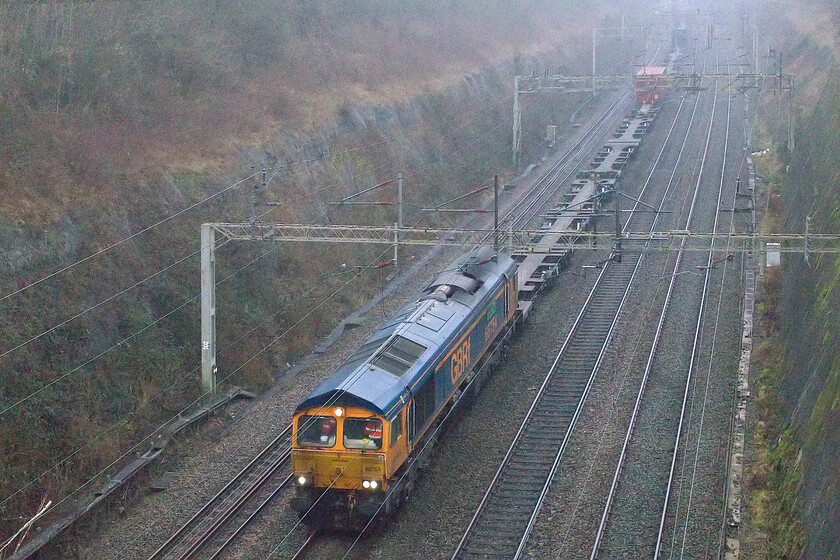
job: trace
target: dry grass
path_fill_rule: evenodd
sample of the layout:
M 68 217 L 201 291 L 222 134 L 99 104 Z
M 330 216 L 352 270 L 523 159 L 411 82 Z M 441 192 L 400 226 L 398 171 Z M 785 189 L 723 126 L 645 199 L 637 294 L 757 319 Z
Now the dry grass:
M 105 207 L 115 205 L 120 182 L 150 181 L 168 173 L 217 171 L 231 167 L 232 144 L 257 147 L 280 135 L 311 136 L 346 106 L 399 104 L 422 93 L 438 91 L 457 78 L 497 62 L 549 49 L 573 35 L 586 36 L 585 12 L 541 1 L 524 8 L 494 0 L 479 8 L 468 2 L 407 2 L 403 7 L 374 5 L 361 7 L 331 1 L 317 7 L 296 1 L 277 11 L 256 0 L 235 14 L 235 23 L 218 24 L 212 13 L 228 15 L 229 7 L 192 2 L 162 2 L 156 15 L 138 6 L 101 3 L 18 7 L 0 15 L 0 47 L 16 48 L 17 56 L 7 58 L 8 90 L 0 96 L 0 120 L 6 120 L 1 140 L 11 149 L 0 150 L 0 215 L 42 225 L 57 221 L 76 200 L 93 196 Z
M 833 66 L 840 62 L 840 4 L 834 2 L 783 0 L 773 0 L 761 11 L 766 19 L 764 23 L 765 31 L 774 48 L 785 55 L 784 71 L 796 75 L 796 104 L 801 113 L 800 118 L 807 118 L 819 98 L 826 83 L 830 80 L 837 79 L 836 70 Z
M 798 0 L 775 0 L 792 24 L 797 35 L 807 37 L 818 46 L 834 53 L 835 61 L 840 62 L 840 26 L 838 26 L 838 17 L 840 10 L 836 2 L 827 3 L 805 2 Z

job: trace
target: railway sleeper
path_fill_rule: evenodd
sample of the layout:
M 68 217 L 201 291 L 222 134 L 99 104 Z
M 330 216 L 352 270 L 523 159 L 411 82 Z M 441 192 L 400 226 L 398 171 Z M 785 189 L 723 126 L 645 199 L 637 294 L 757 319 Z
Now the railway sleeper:
M 512 476 L 532 477 L 541 475 L 546 472 L 550 466 L 549 461 L 537 464 L 511 464 L 505 471 L 507 475 Z
M 496 500 L 503 500 L 509 506 L 515 507 L 510 513 L 518 515 L 526 512 L 530 512 L 535 498 L 539 496 L 540 490 L 533 492 L 529 492 L 507 488 L 502 488 L 495 495 Z
M 458 556 L 462 558 L 476 559 L 485 558 L 489 559 L 502 558 L 510 558 L 513 552 L 515 554 L 515 549 L 511 551 L 500 551 L 494 548 L 491 548 L 479 546 L 472 546 L 464 548 L 464 554 Z
M 509 523 L 512 515 L 518 515 L 523 513 L 525 506 L 519 505 L 515 506 L 503 504 L 495 506 L 491 512 L 499 516 L 503 516 Z M 481 519 L 485 519 L 487 514 L 486 512 L 485 514 L 481 516 Z
M 500 528 L 503 532 L 506 528 L 504 525 L 500 525 L 492 530 L 481 528 L 485 530 L 477 530 L 476 534 L 477 540 L 486 545 L 492 545 L 496 551 L 501 547 L 513 547 L 515 549 L 518 545 L 518 539 L 516 536 L 499 531 Z M 509 531 L 509 524 L 507 528 Z

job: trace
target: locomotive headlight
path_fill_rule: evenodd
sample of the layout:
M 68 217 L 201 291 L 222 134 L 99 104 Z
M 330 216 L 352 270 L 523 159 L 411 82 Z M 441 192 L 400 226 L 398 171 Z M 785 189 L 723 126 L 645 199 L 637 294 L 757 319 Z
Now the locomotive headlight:
M 366 480 L 362 482 L 363 487 L 366 489 L 372 488 L 371 487 L 371 482 Z
M 308 480 L 306 477 L 301 475 L 301 476 L 298 477 L 297 480 L 298 485 L 303 486 L 304 486 L 307 484 Z
M 372 490 L 376 490 L 378 487 L 378 482 L 374 480 L 372 481 L 370 481 L 369 485 Z
M 339 407 L 337 407 L 334 411 L 335 416 L 337 417 L 341 417 L 344 413 L 344 412 L 343 408 Z

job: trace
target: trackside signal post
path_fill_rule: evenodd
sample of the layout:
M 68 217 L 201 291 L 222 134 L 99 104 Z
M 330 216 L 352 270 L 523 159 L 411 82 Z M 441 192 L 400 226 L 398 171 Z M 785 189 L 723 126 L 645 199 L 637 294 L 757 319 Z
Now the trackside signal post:
M 265 224 L 258 222 L 255 209 L 257 204 L 255 187 L 251 195 L 251 214 L 248 223 L 231 224 L 219 223 L 206 223 L 201 225 L 201 245 L 200 249 L 201 277 L 201 384 L 204 393 L 215 393 L 217 386 L 216 339 L 215 250 L 215 242 L 217 233 L 227 240 L 244 241 L 330 241 L 371 243 L 368 226 L 343 226 L 291 226 L 299 232 L 290 238 L 283 233 L 286 226 L 282 224 Z M 398 263 L 398 248 L 400 244 L 418 245 L 417 239 L 407 238 L 421 231 L 424 239 L 418 244 L 427 246 L 442 244 L 439 236 L 440 230 L 403 227 L 403 171 L 397 174 L 397 221 L 392 228 L 374 228 L 381 237 L 377 237 L 373 244 L 394 244 L 394 266 Z M 395 182 L 391 179 L 329 204 L 334 205 L 391 205 L 395 203 L 381 201 L 359 202 L 352 200 L 361 195 Z M 489 212 L 484 209 L 451 209 L 442 207 L 490 188 L 488 185 L 424 211 L 474 212 Z M 498 198 L 499 178 L 497 174 L 494 178 L 494 247 L 499 247 L 498 218 Z M 487 237 L 488 231 L 478 229 L 473 235 L 479 235 L 471 244 L 480 246 Z M 313 238 L 309 234 L 325 227 Z M 265 175 L 263 171 L 262 189 L 266 184 Z
M 621 28 L 593 28 L 592 33 L 592 76 L 566 76 L 558 73 L 550 75 L 546 72 L 541 76 L 533 73 L 528 76 L 520 75 L 514 76 L 513 123 L 513 135 L 512 150 L 514 169 L 519 171 L 521 156 L 522 119 L 520 101 L 520 95 L 547 92 L 570 93 L 581 93 L 586 92 L 595 95 L 599 90 L 610 89 L 620 89 L 628 86 L 630 82 L 627 76 L 596 75 L 596 32 L 600 30 L 602 39 L 609 38 L 614 38 L 623 40 L 628 37 L 635 39 L 645 38 L 645 26 L 627 27 L 622 16 Z M 604 32 L 613 34 L 607 36 Z
M 234 235 L 222 224 L 205 223 L 201 227 L 201 239 L 200 257 L 201 279 L 201 386 L 204 393 L 216 393 L 217 384 L 216 341 L 215 250 L 215 239 L 217 231 L 230 240 L 247 240 L 240 229 Z M 250 193 L 250 214 L 248 222 L 249 241 L 275 241 L 275 236 L 269 232 L 267 236 L 262 225 L 258 223 L 257 211 L 259 192 L 264 191 L 267 185 L 266 170 L 262 169 L 262 180 L 255 183 Z M 394 250 L 393 265 L 398 267 L 400 237 L 403 226 L 403 172 L 399 171 L 397 178 L 397 220 L 393 229 L 393 242 Z M 335 205 L 393 205 L 393 202 L 378 201 L 359 202 L 352 200 L 359 196 L 395 182 L 391 179 L 345 197 L 341 201 L 328 204 Z M 268 206 L 279 206 L 279 202 L 268 202 Z
M 589 92 L 593 94 L 599 90 L 608 89 L 619 89 L 628 87 L 632 80 L 627 76 L 578 76 L 550 75 L 546 73 L 542 75 L 514 76 L 513 123 L 513 139 L 512 146 L 514 167 L 518 170 L 520 166 L 521 154 L 522 121 L 520 96 L 526 94 L 535 94 L 552 92 L 561 93 L 580 93 Z

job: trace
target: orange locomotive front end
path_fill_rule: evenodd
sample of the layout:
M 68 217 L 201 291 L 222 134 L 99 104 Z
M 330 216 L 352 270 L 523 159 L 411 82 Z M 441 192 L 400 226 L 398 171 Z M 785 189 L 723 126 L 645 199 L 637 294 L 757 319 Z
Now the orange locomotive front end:
M 292 505 L 301 515 L 311 515 L 317 518 L 341 516 L 343 523 L 356 518 L 365 521 L 375 516 L 384 505 L 388 481 L 404 462 L 408 453 L 402 414 L 389 423 L 381 416 L 359 407 L 318 407 L 295 414 L 292 453 L 293 470 L 298 491 Z M 340 521 L 335 519 L 321 521 Z

